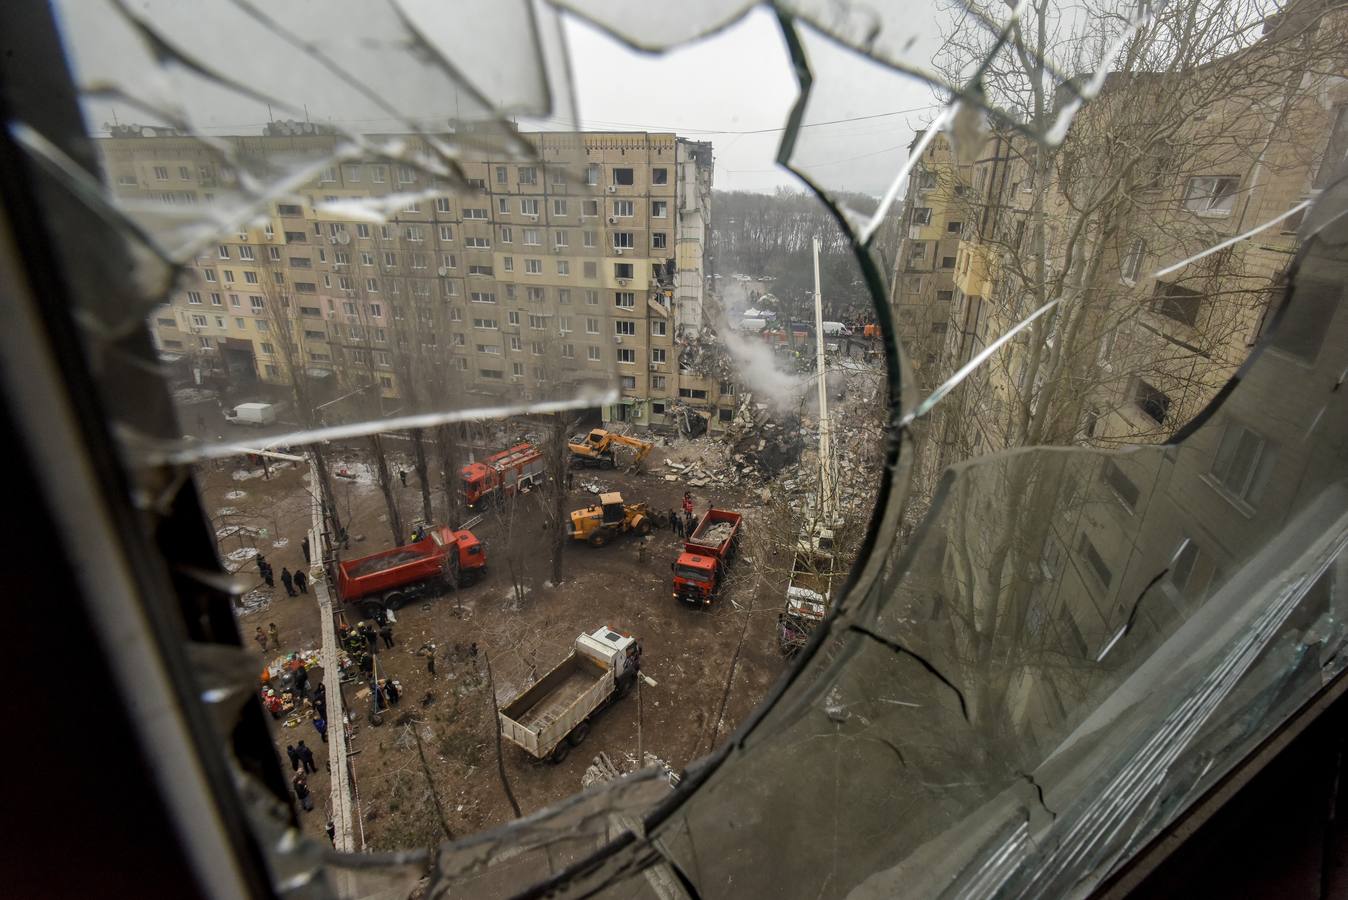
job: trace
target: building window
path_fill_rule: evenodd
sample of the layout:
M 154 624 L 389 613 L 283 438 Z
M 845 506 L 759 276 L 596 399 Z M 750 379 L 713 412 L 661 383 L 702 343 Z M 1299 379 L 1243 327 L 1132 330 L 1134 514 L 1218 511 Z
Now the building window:
M 627 348 L 619 348 L 617 351 L 617 361 L 621 364 L 634 364 L 636 361 L 636 350 Z
M 1188 179 L 1183 205 L 1185 209 L 1205 216 L 1228 216 L 1234 208 L 1235 199 L 1239 186 L 1239 178 L 1235 176 L 1200 176 Z
M 525 274 L 542 274 L 542 264 L 540 259 L 525 258 Z
M 1102 469 L 1102 478 L 1130 513 L 1135 512 L 1140 495 L 1140 490 L 1112 459 L 1106 459 Z
M 1079 545 L 1079 552 L 1102 585 L 1107 588 L 1112 584 L 1112 572 L 1087 535 L 1083 533 Z
M 1189 326 L 1195 326 L 1200 312 L 1202 297 L 1199 292 L 1170 283 L 1157 281 L 1153 297 L 1153 308 L 1158 313 Z
M 586 167 L 585 180 L 586 185 L 598 185 L 600 180 L 600 167 L 596 165 L 591 165 Z
M 1229 422 L 1225 429 L 1210 472 L 1211 479 L 1227 493 L 1241 501 L 1253 505 L 1260 499 L 1275 458 L 1275 451 L 1261 435 L 1246 427 L 1234 422 Z
M 566 230 L 562 229 L 554 230 L 554 247 L 559 248 L 563 248 L 569 246 L 569 241 Z
M 621 186 L 630 186 L 634 184 L 634 170 L 631 168 L 613 168 L 611 184 Z
M 667 234 L 663 232 L 653 232 L 651 236 L 653 249 L 667 249 Z
M 574 344 L 568 343 L 562 343 L 560 346 L 560 354 L 562 358 L 569 359 L 574 359 L 575 352 Z
M 686 399 L 692 399 L 707 400 L 707 391 L 702 389 L 679 388 L 679 397 Z
M 485 249 L 490 249 L 490 240 L 485 237 L 466 237 L 464 241 L 465 246 L 470 248 Z
M 196 291 L 187 291 L 187 300 L 189 304 L 196 305 L 200 305 L 202 302 L 202 296 L 200 292 Z
M 539 203 L 537 199 L 527 198 L 520 200 L 520 211 L 522 215 L 535 218 L 539 215 Z
M 596 247 L 597 237 L 597 232 L 590 230 L 583 231 L 583 245 L 587 248 L 592 248 Z
M 476 219 L 485 220 L 489 218 L 488 209 L 478 208 L 465 208 L 462 213 L 464 219 Z
M 666 336 L 667 332 L 667 323 L 661 319 L 653 319 L 650 323 L 650 334 L 654 336 Z
M 942 257 L 941 267 L 944 269 L 954 269 L 956 262 L 956 258 L 951 256 Z
M 488 318 L 473 318 L 473 327 L 477 329 L 490 330 L 497 330 L 499 327 L 497 320 Z
M 558 303 L 562 305 L 569 305 L 571 302 L 571 290 L 568 288 L 558 288 Z
M 512 243 L 513 239 L 513 232 L 511 226 L 500 226 L 500 241 L 503 243 Z
M 442 224 L 438 226 L 438 230 L 439 240 L 447 242 L 453 240 L 453 230 L 452 225 Z
M 262 295 L 250 295 L 250 307 L 255 312 L 261 312 L 265 307 L 265 301 Z
M 959 234 L 962 230 L 962 222 L 958 221 L 948 221 L 946 228 L 947 233 Z
M 582 217 L 598 217 L 599 213 L 599 200 L 584 200 L 582 203 Z
M 518 180 L 520 184 L 537 184 L 537 171 L 535 167 L 529 166 L 522 166 L 518 168 Z
M 468 275 L 490 276 L 494 276 L 494 270 L 492 266 L 486 265 L 468 265 Z M 505 259 L 512 259 L 508 257 Z
M 666 363 L 667 359 L 667 351 L 663 348 L 652 348 L 651 353 L 651 363 L 660 364 Z
M 553 216 L 564 217 L 568 215 L 567 208 L 567 201 L 563 199 L 554 199 L 553 204 Z
M 631 309 L 635 308 L 635 292 L 615 292 L 615 305 L 620 308 Z
M 561 316 L 559 319 L 559 332 L 563 334 L 571 333 L 572 329 L 571 317 L 566 316 Z
M 1171 404 L 1170 398 L 1164 393 L 1145 381 L 1139 379 L 1134 392 L 1134 402 L 1139 410 L 1158 425 L 1164 423 Z
M 470 293 L 470 302 L 479 303 L 496 303 L 496 295 L 491 292 L 474 291 Z
M 668 214 L 668 201 L 664 200 L 655 200 L 651 202 L 651 214 L 653 218 L 665 218 Z
M 666 387 L 666 376 L 662 375 L 650 375 L 650 385 L 653 390 L 664 390 Z M 652 404 L 652 411 L 656 413 L 664 413 L 664 404 Z
M 614 276 L 618 279 L 630 279 L 634 277 L 634 266 L 630 263 L 614 263 Z
M 634 216 L 634 201 L 630 200 L 614 200 L 612 203 L 613 216 L 619 218 L 629 218 Z
M 635 321 L 629 320 L 617 320 L 615 323 L 615 335 L 621 335 L 634 336 L 636 333 L 636 325 Z
M 613 244 L 614 248 L 630 249 L 634 247 L 634 232 L 614 232 L 612 236 L 613 238 Z
M 597 362 L 601 360 L 601 351 L 599 347 L 595 346 L 589 346 L 587 349 L 587 357 L 589 361 Z
M 513 256 L 505 256 L 502 258 L 503 262 L 503 271 L 510 272 L 514 271 L 514 267 Z M 470 272 L 473 267 L 470 266 Z
M 206 316 L 195 314 L 191 316 L 191 323 L 197 327 L 207 327 L 209 321 Z
M 923 207 L 918 207 L 913 209 L 912 224 L 923 226 L 930 224 L 932 212 L 931 208 Z
M 1324 156 L 1319 166 L 1312 187 L 1319 188 L 1326 187 L 1337 168 L 1348 153 L 1348 105 L 1340 105 L 1334 111 L 1334 121 Z
M 536 228 L 527 228 L 523 230 L 522 243 L 527 246 L 541 246 L 540 234 L 540 230 Z
M 557 274 L 564 277 L 570 275 L 569 261 L 565 260 L 557 260 Z
M 520 312 L 512 310 L 507 312 L 507 319 L 508 325 L 515 326 L 520 325 Z
M 587 317 L 586 320 L 586 334 L 596 335 L 599 334 L 599 318 Z
M 280 251 L 279 247 L 268 247 L 268 256 L 271 261 L 279 262 L 281 259 Z
M 1145 253 L 1145 241 L 1141 238 L 1135 238 L 1130 246 L 1128 253 L 1123 261 L 1121 268 L 1121 277 L 1124 282 L 1131 285 L 1135 283 L 1140 273 Z
M 216 306 L 221 306 L 223 305 L 221 293 L 213 292 L 210 295 L 211 305 Z

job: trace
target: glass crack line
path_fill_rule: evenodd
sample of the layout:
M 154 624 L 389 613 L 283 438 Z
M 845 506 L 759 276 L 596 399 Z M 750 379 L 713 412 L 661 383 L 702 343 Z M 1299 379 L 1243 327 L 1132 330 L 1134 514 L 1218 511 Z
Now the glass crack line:
M 1181 269 L 1190 264 L 1238 243 L 1310 207 L 1312 202 L 1308 199 L 1297 204 L 1281 214 L 1239 235 L 1230 238 L 1183 260 L 1153 273 L 1150 277 L 1156 278 L 1165 276 Z

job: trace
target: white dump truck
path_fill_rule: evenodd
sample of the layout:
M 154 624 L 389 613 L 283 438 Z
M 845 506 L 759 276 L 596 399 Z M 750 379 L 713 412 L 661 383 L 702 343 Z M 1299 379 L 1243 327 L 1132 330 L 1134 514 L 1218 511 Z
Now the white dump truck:
M 541 679 L 499 709 L 499 725 L 503 736 L 537 759 L 560 763 L 572 747 L 579 745 L 588 733 L 590 718 L 613 700 L 626 694 L 638 677 L 641 652 L 640 639 L 605 626 L 591 633 L 578 635 L 571 654 Z

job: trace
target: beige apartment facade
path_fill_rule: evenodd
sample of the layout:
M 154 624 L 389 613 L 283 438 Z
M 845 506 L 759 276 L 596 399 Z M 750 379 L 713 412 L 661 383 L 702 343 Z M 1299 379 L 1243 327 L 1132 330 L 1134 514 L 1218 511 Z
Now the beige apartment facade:
M 283 386 L 300 377 L 339 387 L 378 386 L 380 409 L 443 403 L 436 394 L 450 389 L 479 404 L 557 397 L 583 384 L 617 385 L 621 399 L 602 408 L 604 421 L 656 427 L 673 425 L 678 404 L 697 406 L 715 423 L 719 394 L 681 390 L 677 337 L 701 329 L 713 159 L 710 145 L 685 141 L 670 133 L 536 133 L 522 136 L 536 151 L 529 161 L 481 158 L 460 163 L 469 188 L 453 187 L 419 167 L 382 160 L 342 159 L 317 166 L 313 180 L 277 198 L 254 226 L 219 238 L 195 257 L 170 299 L 149 318 L 160 352 L 188 358 L 197 372 L 245 389 L 250 382 Z M 234 195 L 239 164 L 258 172 L 292 172 L 297 164 L 343 155 L 338 137 L 282 125 L 261 136 L 229 138 L 235 158 L 227 161 L 197 140 L 168 133 L 120 133 L 99 142 L 107 183 L 121 201 L 170 208 L 225 202 Z M 406 137 L 415 156 L 419 138 Z

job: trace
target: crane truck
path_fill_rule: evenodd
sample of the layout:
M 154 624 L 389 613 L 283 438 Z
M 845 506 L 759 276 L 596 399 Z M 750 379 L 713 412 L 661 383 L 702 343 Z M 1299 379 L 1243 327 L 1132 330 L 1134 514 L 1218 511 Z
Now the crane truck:
M 740 513 L 712 508 L 705 515 L 685 542 L 683 551 L 671 566 L 673 573 L 673 595 L 676 600 L 703 607 L 709 606 L 721 584 L 725 569 L 733 558 L 737 548 L 742 517 Z
M 487 556 L 484 544 L 467 529 L 455 531 L 445 525 L 430 528 L 424 539 L 366 556 L 337 562 L 336 579 L 339 598 L 344 602 L 358 605 L 363 615 L 370 617 L 381 607 L 396 610 L 417 595 L 461 586 L 485 572 Z
M 592 633 L 578 636 L 569 655 L 541 679 L 506 703 L 499 711 L 499 725 L 502 736 L 536 759 L 560 763 L 572 747 L 579 745 L 588 733 L 591 717 L 630 690 L 639 674 L 642 648 L 640 640 L 632 635 L 603 626 Z
M 639 465 L 654 448 L 651 442 L 597 428 L 591 430 L 584 438 L 571 440 L 568 445 L 571 465 L 579 467 L 594 467 L 612 469 L 616 466 L 615 450 L 618 445 L 629 447 L 636 452 L 632 464 L 633 468 Z
M 816 628 L 823 620 L 830 608 L 834 569 L 833 532 L 825 527 L 805 530 L 797 541 L 785 605 L 778 622 L 778 638 L 780 651 L 787 657 L 793 656 L 803 648 Z

